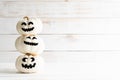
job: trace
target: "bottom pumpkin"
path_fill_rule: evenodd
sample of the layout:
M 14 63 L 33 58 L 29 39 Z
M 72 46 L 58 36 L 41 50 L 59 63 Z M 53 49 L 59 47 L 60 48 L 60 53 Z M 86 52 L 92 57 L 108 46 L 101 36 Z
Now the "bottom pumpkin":
M 21 55 L 17 58 L 16 63 L 16 67 L 18 71 L 26 73 L 30 73 L 37 72 L 41 70 L 42 67 L 43 69 L 44 62 L 43 58 L 38 56 L 26 55 Z

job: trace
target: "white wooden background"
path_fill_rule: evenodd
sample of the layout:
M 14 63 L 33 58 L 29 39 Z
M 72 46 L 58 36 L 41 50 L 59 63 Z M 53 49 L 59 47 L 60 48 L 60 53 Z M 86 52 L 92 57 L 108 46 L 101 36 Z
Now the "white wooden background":
M 29 16 L 38 17 L 42 19 L 44 26 L 43 31 L 40 35 L 44 40 L 46 47 L 46 48 L 42 56 L 47 64 L 57 64 L 61 63 L 62 67 L 58 72 L 62 69 L 63 69 L 62 74 L 58 73 L 57 77 L 53 77 L 55 76 L 51 74 L 52 78 L 50 76 L 46 76 L 52 79 L 50 80 L 52 80 L 58 77 L 61 79 L 59 75 L 63 75 L 65 79 L 77 79 L 79 75 L 79 79 L 86 80 L 99 80 L 103 79 L 116 80 L 118 79 L 120 72 L 119 73 L 120 69 L 119 70 L 120 64 L 119 65 L 120 57 L 120 0 L 0 0 L 0 45 L 1 43 L 0 50 L 0 62 L 3 63 L 14 63 L 16 58 L 20 53 L 16 51 L 14 44 L 16 39 L 19 35 L 16 30 L 16 24 L 18 20 L 24 16 Z M 5 72 L 4 71 L 0 71 L 1 75 L 1 79 L 5 76 L 1 74 Z M 76 77 L 69 73 L 70 69 L 73 72 L 70 72 L 76 75 Z M 51 72 L 55 73 L 54 69 L 52 68 L 51 67 Z M 57 66 L 55 70 L 58 70 Z M 65 75 L 63 73 L 66 73 L 66 78 Z M 66 71 L 64 72 L 64 68 Z

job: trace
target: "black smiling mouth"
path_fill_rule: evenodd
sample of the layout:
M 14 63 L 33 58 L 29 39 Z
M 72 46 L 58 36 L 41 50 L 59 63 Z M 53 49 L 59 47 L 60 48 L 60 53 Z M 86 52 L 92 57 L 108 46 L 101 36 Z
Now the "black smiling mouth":
M 24 41 L 24 44 L 33 46 L 37 46 L 39 44 L 37 43 L 36 43 Z
M 22 28 L 23 31 L 28 32 L 33 30 L 35 28 L 33 27 L 31 28 Z
M 28 64 L 30 65 L 26 64 L 21 64 L 23 68 L 28 69 L 34 68 L 36 65 L 36 63 L 32 64 Z

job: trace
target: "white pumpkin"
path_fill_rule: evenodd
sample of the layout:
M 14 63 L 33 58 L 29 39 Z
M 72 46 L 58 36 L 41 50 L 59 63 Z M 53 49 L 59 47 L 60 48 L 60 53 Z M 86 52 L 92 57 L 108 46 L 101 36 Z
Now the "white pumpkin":
M 29 55 L 21 55 L 17 58 L 16 63 L 16 65 L 15 65 L 18 71 L 26 73 L 30 73 L 37 72 L 41 70 L 42 71 L 44 65 L 44 61 L 42 57 Z
M 21 36 L 17 38 L 15 43 L 16 49 L 20 52 L 24 54 L 28 53 L 33 55 L 37 55 L 42 53 L 44 51 L 45 47 L 43 40 L 39 37 L 34 35 L 28 35 L 24 36 Z
M 19 33 L 19 34 L 23 35 L 34 34 L 39 34 L 42 30 L 43 25 L 42 24 L 41 20 L 37 18 L 33 18 L 25 17 L 21 20 L 19 21 L 18 22 L 16 26 L 17 30 Z

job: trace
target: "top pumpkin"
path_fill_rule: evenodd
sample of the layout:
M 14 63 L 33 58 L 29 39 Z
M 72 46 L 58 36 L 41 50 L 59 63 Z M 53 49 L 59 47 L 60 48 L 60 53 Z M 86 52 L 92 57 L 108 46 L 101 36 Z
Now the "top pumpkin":
M 42 24 L 41 20 L 40 20 L 36 18 L 34 18 L 24 17 L 22 20 L 18 21 L 17 26 L 16 24 L 17 32 L 18 30 L 19 34 L 23 35 L 27 35 L 30 34 L 28 35 L 33 34 L 39 34 L 42 30 L 43 25 Z

